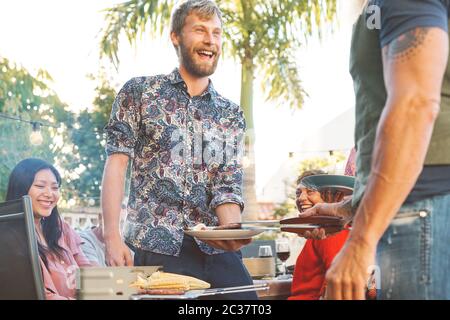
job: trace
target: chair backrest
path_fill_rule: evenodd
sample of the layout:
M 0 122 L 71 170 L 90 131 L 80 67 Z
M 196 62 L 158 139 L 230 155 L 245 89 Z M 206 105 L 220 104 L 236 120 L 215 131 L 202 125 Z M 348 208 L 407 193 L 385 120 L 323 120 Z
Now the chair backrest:
M 30 196 L 25 196 L 21 199 L 0 203 L 0 300 L 40 300 L 45 299 L 42 273 L 40 265 L 31 200 Z

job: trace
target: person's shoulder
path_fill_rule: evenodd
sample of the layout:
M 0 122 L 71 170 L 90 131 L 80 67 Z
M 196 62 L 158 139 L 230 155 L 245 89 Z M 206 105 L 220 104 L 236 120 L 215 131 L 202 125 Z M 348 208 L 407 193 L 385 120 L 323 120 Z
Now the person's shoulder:
M 379 38 L 381 47 L 384 47 L 405 33 L 416 28 L 427 27 L 425 28 L 436 27 L 448 32 L 449 0 L 425 0 L 421 1 L 399 0 L 392 1 L 390 0 L 369 0 L 367 8 L 372 10 L 366 10 L 366 22 L 379 20 L 379 27 L 375 28 L 379 30 Z M 375 6 L 379 10 L 372 11 Z
M 76 237 L 74 238 L 79 238 L 80 236 L 76 229 L 66 222 L 65 221 L 61 221 L 61 231 L 65 238 L 70 239 Z
M 144 91 L 150 87 L 159 84 L 169 81 L 168 76 L 163 74 L 157 74 L 159 75 L 147 76 L 137 76 L 130 79 L 123 85 L 122 90 L 129 91 L 135 91 L 140 92 Z
M 72 227 L 66 222 L 62 220 L 61 221 L 61 229 L 62 235 L 61 239 L 67 243 L 69 243 L 75 239 L 75 240 L 79 239 L 79 235 L 78 234 L 73 227 Z
M 77 232 L 79 236 L 83 239 L 89 240 L 94 236 L 95 236 L 91 229 L 85 229 L 87 230 L 82 230 Z
M 240 108 L 240 106 L 236 103 L 229 99 L 225 97 L 216 91 L 215 92 L 215 98 L 217 102 L 231 108 Z
M 240 128 L 240 130 L 245 130 L 246 126 L 246 122 L 243 110 L 239 105 L 228 99 L 224 97 L 219 94 L 216 94 L 216 100 L 215 104 L 220 110 L 221 117 L 226 119 L 229 121 L 229 125 L 233 127 Z
M 429 0 L 421 1 L 399 0 L 391 1 L 393 0 L 368 0 L 366 8 L 371 9 L 377 7 L 382 11 L 380 12 L 382 20 L 387 20 L 384 18 L 391 18 L 392 16 L 396 17 L 400 16 L 401 18 L 409 16 L 415 17 L 417 16 L 433 14 L 437 13 L 439 10 L 442 13 L 447 13 L 450 8 L 450 0 Z M 384 25 L 382 23 L 381 27 Z
M 241 108 L 238 104 L 227 98 L 216 92 L 215 99 L 216 99 L 216 103 L 222 108 L 228 112 L 232 113 L 233 114 L 238 115 L 242 113 L 242 109 Z
M 137 76 L 130 78 L 128 81 L 127 80 L 123 86 L 123 88 L 136 88 L 144 85 L 152 81 L 153 77 L 154 78 L 158 76 Z
M 427 0 L 421 1 L 399 0 L 394 1 L 390 0 L 369 0 L 367 6 L 369 8 L 376 6 L 380 9 L 381 20 L 386 23 L 386 18 L 396 20 L 399 24 L 407 18 L 417 18 L 429 16 L 435 16 L 448 17 L 450 6 L 450 0 Z M 383 22 L 380 26 L 383 27 Z

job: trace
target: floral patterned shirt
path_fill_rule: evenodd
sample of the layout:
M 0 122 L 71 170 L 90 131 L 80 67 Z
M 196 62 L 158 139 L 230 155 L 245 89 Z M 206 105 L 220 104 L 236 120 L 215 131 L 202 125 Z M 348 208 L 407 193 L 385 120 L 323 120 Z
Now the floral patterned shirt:
M 214 208 L 225 203 L 236 203 L 243 209 L 242 188 L 242 152 L 245 124 L 243 113 L 239 106 L 219 95 L 213 87 L 211 81 L 203 94 L 193 97 L 188 94 L 186 85 L 177 68 L 171 74 L 148 77 L 139 77 L 129 80 L 119 92 L 113 105 L 110 119 L 105 129 L 107 136 L 106 153 L 110 155 L 116 153 L 124 153 L 132 159 L 132 165 L 127 219 L 124 230 L 125 242 L 136 248 L 162 254 L 179 256 L 185 228 L 194 226 L 200 222 L 210 226 L 219 224 Z M 224 252 L 215 249 L 197 240 L 200 248 L 205 254 L 214 254 Z

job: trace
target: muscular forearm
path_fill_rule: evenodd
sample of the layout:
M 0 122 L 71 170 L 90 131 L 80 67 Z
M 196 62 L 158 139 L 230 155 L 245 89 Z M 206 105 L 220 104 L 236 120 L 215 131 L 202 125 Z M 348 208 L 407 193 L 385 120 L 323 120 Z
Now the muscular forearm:
M 400 207 L 413 187 L 423 167 L 424 160 L 431 137 L 434 123 L 439 107 L 439 101 L 435 99 L 423 99 L 419 97 L 403 98 L 398 99 L 394 96 L 387 104 L 379 125 L 374 147 L 372 167 L 365 194 L 357 210 L 353 225 L 351 237 L 364 241 L 373 246 L 377 243 Z
M 126 174 L 128 159 L 125 155 L 112 155 L 106 161 L 102 185 L 102 191 L 101 195 L 104 226 L 104 236 L 105 240 L 119 236 L 119 225 L 121 205 L 124 193 L 125 176 Z
M 440 97 L 440 92 L 448 55 L 448 36 L 446 32 L 438 28 L 419 27 L 409 31 L 395 39 L 388 45 L 383 48 L 383 72 L 388 98 L 378 126 L 373 152 L 371 173 L 369 177 L 365 194 L 358 208 L 354 221 L 351 237 L 366 241 L 371 247 L 376 244 L 413 187 L 422 169 L 435 122 L 439 111 Z

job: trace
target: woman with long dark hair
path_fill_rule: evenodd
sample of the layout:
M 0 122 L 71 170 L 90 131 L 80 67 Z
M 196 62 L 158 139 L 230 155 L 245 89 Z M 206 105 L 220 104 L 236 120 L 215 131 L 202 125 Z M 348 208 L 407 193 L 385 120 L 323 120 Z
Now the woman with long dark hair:
M 81 239 L 73 229 L 61 219 L 57 207 L 57 203 L 60 197 L 61 177 L 57 170 L 50 164 L 40 159 L 30 158 L 20 161 L 10 174 L 6 200 L 18 199 L 26 195 L 31 197 L 39 251 L 47 299 L 75 299 L 75 273 L 77 268 L 92 265 L 83 254 L 80 247 Z

